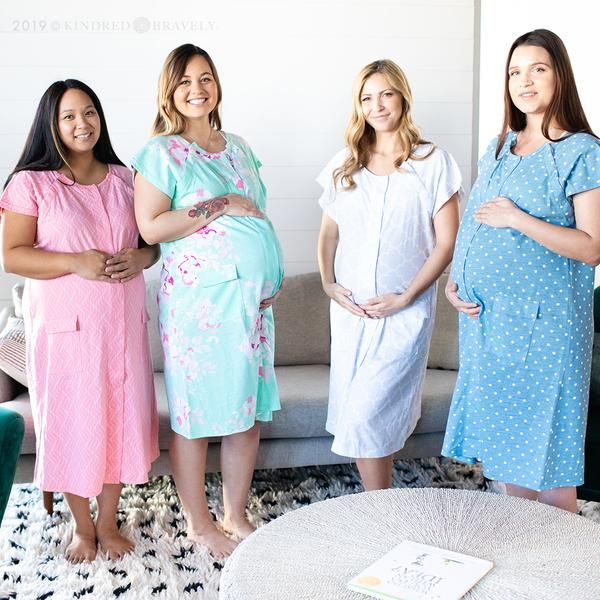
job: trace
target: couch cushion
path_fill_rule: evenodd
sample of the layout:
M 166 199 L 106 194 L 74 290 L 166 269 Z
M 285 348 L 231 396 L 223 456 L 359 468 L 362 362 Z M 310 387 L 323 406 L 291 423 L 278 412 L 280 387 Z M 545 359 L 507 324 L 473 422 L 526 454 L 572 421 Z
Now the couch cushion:
M 159 447 L 162 451 L 168 449 L 171 430 L 164 376 L 163 372 L 155 372 L 154 377 L 155 394 L 156 398 L 159 423 Z
M 17 317 L 9 316 L 4 327 L 0 333 L 0 369 L 24 386 L 28 386 L 26 367 L 26 347 L 24 322 L 22 317 Z
M 150 279 L 146 281 L 146 305 L 150 318 L 148 325 L 148 329 L 149 342 L 153 367 L 153 371 L 158 372 L 164 371 L 164 360 L 158 325 L 158 293 L 160 286 L 160 280 L 156 279 Z
M 307 273 L 286 278 L 284 287 L 280 296 L 273 308 L 275 321 L 275 365 L 292 365 L 329 364 L 330 339 L 329 316 L 329 299 L 322 290 L 319 273 Z
M 447 369 L 458 370 L 458 313 L 449 302 L 445 296 L 444 289 L 448 278 L 448 274 L 443 274 L 438 281 L 437 303 L 434 330 L 432 338 L 428 360 L 428 367 L 435 369 Z
M 262 423 L 261 438 L 268 439 L 297 438 L 301 439 L 325 437 L 329 435 L 325 429 L 327 412 L 329 377 L 329 367 L 324 365 L 307 365 L 279 367 L 275 370 L 280 391 L 282 410 L 275 412 L 271 423 Z M 450 401 L 457 373 L 453 371 L 428 369 L 423 390 L 422 415 L 414 433 L 430 433 L 443 432 L 445 429 Z M 168 449 L 171 430 L 164 381 L 164 373 L 155 373 L 154 379 L 159 418 L 159 443 L 161 451 Z M 20 413 L 25 419 L 25 437 L 21 451 L 22 454 L 35 454 L 35 436 L 28 393 L 24 393 L 2 406 Z
M 12 291 L 13 308 L 14 316 L 19 318 L 23 317 L 22 303 L 22 299 L 24 290 L 24 283 L 18 283 L 13 286 Z
M 446 427 L 449 409 L 452 396 L 457 376 L 456 371 L 435 369 L 427 369 L 422 396 L 422 400 L 421 417 L 415 429 L 414 434 L 444 432 Z
M 13 399 L 16 395 L 16 391 L 19 385 L 15 380 L 4 372 L 0 370 L 0 404 Z
M 24 386 L 28 385 L 27 379 L 26 364 L 25 332 L 23 320 L 22 303 L 24 284 L 19 283 L 12 286 L 12 307 L 6 307 L 0 316 L 0 361 L 0 369 Z
M 274 414 L 272 423 L 262 424 L 262 438 L 302 438 L 326 436 L 325 426 L 327 414 L 329 379 L 329 368 L 321 365 L 277 367 L 276 372 L 280 393 L 282 409 Z M 427 369 L 422 398 L 422 415 L 414 433 L 428 433 L 445 431 L 449 407 L 457 374 L 455 371 Z
M 261 437 L 268 438 L 298 438 L 317 437 L 327 435 L 325 427 L 327 412 L 329 385 L 329 367 L 324 365 L 304 365 L 302 366 L 284 366 L 276 368 L 276 375 L 280 392 L 281 410 L 274 413 L 272 422 L 263 424 Z

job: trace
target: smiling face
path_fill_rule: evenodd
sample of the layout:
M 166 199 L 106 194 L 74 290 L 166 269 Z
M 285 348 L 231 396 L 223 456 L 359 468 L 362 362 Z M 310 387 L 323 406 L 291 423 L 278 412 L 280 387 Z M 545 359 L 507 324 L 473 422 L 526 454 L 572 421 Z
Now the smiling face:
M 63 95 L 59 103 L 57 114 L 58 136 L 69 154 L 91 152 L 99 138 L 101 129 L 100 119 L 97 111 L 90 97 L 84 92 L 78 89 L 68 89 Z
M 526 115 L 543 115 L 550 104 L 554 95 L 556 80 L 554 67 L 549 52 L 540 46 L 524 45 L 516 47 L 509 62 L 508 75 L 508 84 L 511 100 L 518 109 Z
M 381 73 L 375 73 L 366 80 L 360 96 L 360 101 L 363 115 L 367 123 L 377 132 L 386 132 L 395 131 L 398 127 L 402 116 L 403 104 L 401 94 L 390 86 L 388 79 Z
M 184 73 L 179 82 L 173 94 L 173 102 L 178 112 L 187 119 L 200 119 L 207 118 L 218 102 L 218 87 L 209 64 L 203 56 L 195 55 L 187 62 Z

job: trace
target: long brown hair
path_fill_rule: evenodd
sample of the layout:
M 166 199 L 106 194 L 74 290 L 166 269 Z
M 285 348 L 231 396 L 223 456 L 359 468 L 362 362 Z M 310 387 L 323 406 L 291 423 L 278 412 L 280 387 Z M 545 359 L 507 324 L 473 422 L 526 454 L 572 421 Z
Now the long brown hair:
M 35 171 L 58 170 L 64 166 L 69 169 L 72 180 L 76 180 L 68 160 L 68 151 L 61 140 L 58 130 L 58 109 L 61 99 L 67 91 L 72 89 L 79 90 L 89 96 L 100 120 L 99 137 L 93 149 L 93 155 L 99 161 L 106 164 L 124 165 L 113 149 L 108 132 L 105 116 L 99 99 L 95 92 L 86 84 L 76 79 L 58 80 L 50 85 L 41 98 L 22 153 L 15 167 L 4 184 L 6 186 L 14 174 L 24 170 Z
M 209 54 L 201 48 L 192 44 L 184 44 L 171 51 L 165 61 L 160 74 L 158 85 L 158 95 L 157 99 L 158 111 L 152 129 L 152 135 L 168 135 L 182 133 L 185 129 L 186 123 L 185 119 L 174 106 L 173 95 L 183 76 L 188 62 L 195 55 L 203 57 L 208 63 L 217 86 L 217 104 L 209 115 L 209 123 L 214 129 L 221 130 L 221 121 L 219 113 L 219 109 L 222 98 L 222 90 L 216 67 Z
M 400 67 L 391 60 L 385 59 L 372 62 L 364 67 L 359 73 L 354 83 L 353 90 L 353 105 L 350 120 L 345 132 L 345 142 L 350 152 L 350 156 L 346 160 L 333 174 L 334 182 L 341 181 L 343 187 L 350 190 L 356 186 L 352 176 L 357 171 L 368 164 L 372 148 L 376 140 L 375 130 L 366 121 L 363 114 L 361 98 L 363 88 L 368 78 L 377 73 L 384 75 L 390 85 L 402 98 L 402 112 L 396 134 L 400 143 L 401 152 L 394 164 L 397 169 L 409 158 L 420 160 L 428 157 L 433 152 L 434 147 L 423 156 L 415 156 L 414 151 L 418 145 L 428 143 L 422 139 L 419 129 L 412 120 L 412 93 L 406 76 Z
M 597 137 L 592 130 L 588 122 L 579 97 L 572 67 L 566 48 L 560 37 L 551 31 L 544 29 L 536 29 L 520 36 L 513 42 L 508 53 L 505 70 L 504 101 L 504 118 L 496 149 L 497 158 L 510 130 L 517 132 L 526 128 L 527 116 L 517 108 L 512 101 L 509 90 L 509 66 L 514 50 L 520 46 L 537 46 L 545 49 L 550 56 L 555 74 L 555 90 L 551 101 L 544 114 L 542 122 L 542 132 L 545 138 L 551 141 L 558 141 L 551 138 L 549 134 L 549 128 L 555 122 L 560 129 L 570 133 L 585 132 Z

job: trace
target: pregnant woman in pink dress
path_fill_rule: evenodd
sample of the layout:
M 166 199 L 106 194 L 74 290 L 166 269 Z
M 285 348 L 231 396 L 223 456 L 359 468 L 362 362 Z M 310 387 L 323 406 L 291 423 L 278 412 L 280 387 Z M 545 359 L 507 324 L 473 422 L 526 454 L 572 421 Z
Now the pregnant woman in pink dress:
M 24 312 L 28 338 L 28 372 L 37 443 L 35 482 L 42 490 L 63 492 L 75 521 L 74 535 L 65 553 L 72 563 L 95 559 L 98 546 L 110 558 L 119 558 L 132 549 L 134 544 L 120 533 L 115 520 L 122 484 L 146 483 L 151 462 L 158 456 L 156 411 L 147 336 L 143 270 L 158 258 L 155 248 L 138 248 L 138 231 L 134 220 L 131 175 L 112 150 L 101 105 L 93 90 L 75 79 L 53 83 L 42 97 L 23 153 L 10 176 L 0 201 L 2 212 L 2 254 L 4 271 L 25 276 Z M 89 497 L 97 497 L 98 513 L 95 524 L 90 514 Z

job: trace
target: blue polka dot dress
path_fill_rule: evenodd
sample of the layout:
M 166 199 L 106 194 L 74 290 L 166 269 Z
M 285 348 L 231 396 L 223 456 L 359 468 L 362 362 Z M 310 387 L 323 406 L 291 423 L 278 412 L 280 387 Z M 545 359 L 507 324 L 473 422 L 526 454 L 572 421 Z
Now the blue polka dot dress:
M 487 477 L 537 490 L 580 485 L 583 480 L 583 461 L 593 333 L 592 302 L 594 271 L 592 266 L 560 256 L 517 231 L 509 228 L 494 228 L 475 222 L 474 213 L 480 205 L 498 196 L 508 197 L 527 213 L 554 224 L 574 228 L 575 222 L 572 195 L 600 186 L 600 142 L 589 134 L 577 133 L 545 145 L 523 158 L 510 152 L 516 141 L 516 133 L 510 132 L 496 160 L 494 139 L 479 164 L 479 174 L 460 226 L 451 273 L 462 299 L 479 303 L 482 310 L 477 320 L 460 313 L 460 367 L 443 447 L 443 455 L 470 463 L 481 460 Z

